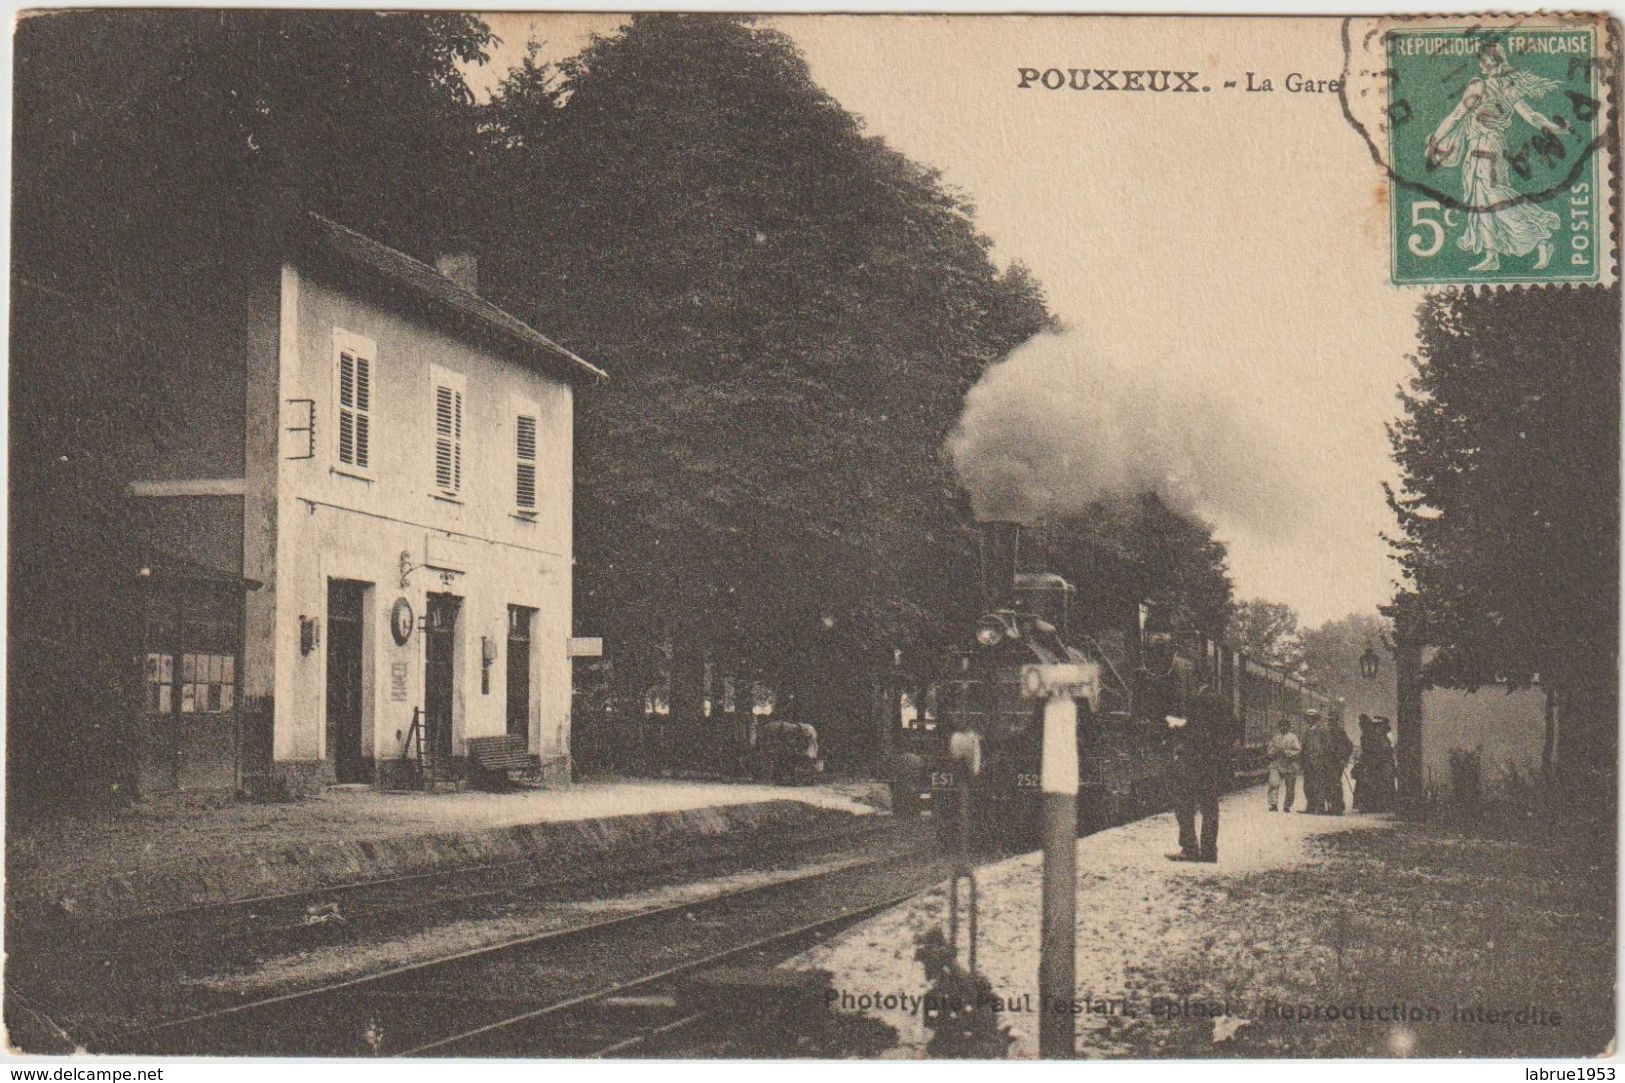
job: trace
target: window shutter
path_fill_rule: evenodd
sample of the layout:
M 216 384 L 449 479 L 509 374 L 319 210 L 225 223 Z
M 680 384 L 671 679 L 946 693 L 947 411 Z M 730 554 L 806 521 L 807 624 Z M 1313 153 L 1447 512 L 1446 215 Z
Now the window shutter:
M 444 495 L 453 496 L 460 494 L 462 449 L 461 444 L 463 417 L 463 395 L 460 389 L 438 382 L 435 387 L 435 485 Z
M 339 356 L 339 433 L 338 456 L 341 463 L 355 465 L 355 360 L 352 354 L 342 351 Z
M 537 479 L 537 418 L 533 415 L 519 414 L 516 418 L 516 507 L 521 512 L 534 512 L 537 507 L 536 483 Z
M 339 464 L 370 471 L 371 461 L 370 439 L 372 395 L 371 380 L 375 367 L 375 344 L 347 332 L 335 328 L 337 442 L 336 453 Z

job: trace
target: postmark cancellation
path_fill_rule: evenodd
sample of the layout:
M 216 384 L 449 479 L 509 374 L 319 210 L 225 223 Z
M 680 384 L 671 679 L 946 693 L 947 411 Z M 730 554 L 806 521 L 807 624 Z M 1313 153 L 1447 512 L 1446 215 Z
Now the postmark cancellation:
M 1610 214 L 1619 140 L 1613 97 L 1617 87 L 1617 24 L 1603 15 L 1348 20 L 1344 27 L 1346 56 L 1345 107 L 1348 120 L 1366 139 L 1373 161 L 1388 174 L 1390 277 L 1395 286 L 1498 285 L 1608 285 L 1617 279 L 1616 225 Z

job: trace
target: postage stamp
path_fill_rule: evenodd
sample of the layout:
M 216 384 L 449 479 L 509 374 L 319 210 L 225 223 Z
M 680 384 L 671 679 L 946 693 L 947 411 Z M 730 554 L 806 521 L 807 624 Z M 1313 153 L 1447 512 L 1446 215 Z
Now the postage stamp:
M 1387 34 L 1390 162 L 1400 182 L 1391 187 L 1392 271 L 1395 284 L 1526 282 L 1597 282 L 1607 247 L 1607 221 L 1599 212 L 1598 153 L 1604 138 L 1606 111 L 1600 77 L 1598 27 L 1531 23 L 1509 30 L 1481 26 L 1395 29 Z

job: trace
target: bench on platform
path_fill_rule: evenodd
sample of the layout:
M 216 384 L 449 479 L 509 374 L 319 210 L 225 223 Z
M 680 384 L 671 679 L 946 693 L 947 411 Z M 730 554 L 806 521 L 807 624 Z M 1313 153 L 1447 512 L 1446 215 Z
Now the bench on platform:
M 511 785 L 513 772 L 527 773 L 535 770 L 536 765 L 528 750 L 526 737 L 514 733 L 495 736 L 468 738 L 466 742 L 470 783 L 480 788 L 501 789 Z

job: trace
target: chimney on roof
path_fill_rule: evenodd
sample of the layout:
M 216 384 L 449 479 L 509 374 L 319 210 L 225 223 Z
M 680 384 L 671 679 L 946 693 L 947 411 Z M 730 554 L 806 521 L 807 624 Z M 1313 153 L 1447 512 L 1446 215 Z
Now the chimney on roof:
M 455 284 L 471 293 L 478 293 L 478 279 L 477 256 L 468 246 L 461 246 L 436 255 L 435 265 L 438 272 Z

